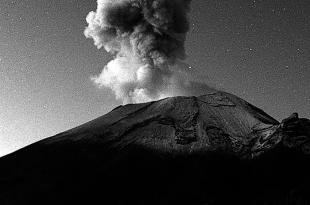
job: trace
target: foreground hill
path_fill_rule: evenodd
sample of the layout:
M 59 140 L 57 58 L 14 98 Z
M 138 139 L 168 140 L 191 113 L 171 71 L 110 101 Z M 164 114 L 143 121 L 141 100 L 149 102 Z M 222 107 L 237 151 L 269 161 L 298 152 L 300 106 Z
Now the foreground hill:
M 142 104 L 133 104 L 117 107 L 108 114 L 78 127 L 36 143 L 0 159 L 0 204 L 48 204 L 198 204 L 310 204 L 309 174 L 310 122 L 306 119 L 299 119 L 296 113 L 280 123 L 256 107 L 233 95 L 222 92 L 213 92 L 199 97 L 175 97 Z

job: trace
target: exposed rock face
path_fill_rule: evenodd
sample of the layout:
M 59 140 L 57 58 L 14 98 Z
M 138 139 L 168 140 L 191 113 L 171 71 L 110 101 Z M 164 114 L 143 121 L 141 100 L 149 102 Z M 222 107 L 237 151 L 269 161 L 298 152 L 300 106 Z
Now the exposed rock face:
M 222 92 L 214 92 L 198 97 L 176 97 L 148 103 L 122 106 L 95 120 L 63 133 L 41 141 L 0 159 L 0 204 L 94 204 L 98 201 L 104 204 L 310 204 L 309 174 L 310 132 L 310 121 L 306 119 L 299 119 L 296 113 L 280 123 L 256 107 L 233 95 Z

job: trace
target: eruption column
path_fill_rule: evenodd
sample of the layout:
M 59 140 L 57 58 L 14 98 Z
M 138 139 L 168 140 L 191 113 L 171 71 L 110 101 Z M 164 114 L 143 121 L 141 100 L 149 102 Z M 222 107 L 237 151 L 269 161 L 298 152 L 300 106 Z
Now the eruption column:
M 100 75 L 92 78 L 94 82 L 100 86 L 104 86 L 112 89 L 118 99 L 122 99 L 124 103 L 133 103 L 154 100 L 169 96 L 181 94 L 182 87 L 184 82 L 177 77 L 177 72 L 170 67 L 176 64 L 182 65 L 181 61 L 186 58 L 184 44 L 189 27 L 187 15 L 190 7 L 190 0 L 97 0 L 97 12 L 90 12 L 86 18 L 88 25 L 84 32 L 85 36 L 93 39 L 98 49 L 103 48 L 114 56 L 114 59 L 105 66 Z

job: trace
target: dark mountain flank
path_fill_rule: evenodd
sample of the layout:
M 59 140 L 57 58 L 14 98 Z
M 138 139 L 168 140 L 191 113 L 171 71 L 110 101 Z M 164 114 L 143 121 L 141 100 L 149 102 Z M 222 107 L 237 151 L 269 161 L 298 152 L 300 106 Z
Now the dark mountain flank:
M 75 128 L 38 142 L 0 159 L 0 205 L 29 204 L 33 205 L 84 204 L 105 204 L 109 205 L 128 204 L 166 205 L 171 204 L 205 205 L 228 204 L 278 205 L 293 204 L 310 204 L 310 127 L 310 120 L 300 119 L 296 113 L 280 123 L 261 110 L 234 95 L 222 92 L 214 92 L 198 97 L 175 97 L 142 104 L 133 104 L 117 107 L 109 113 L 99 118 Z

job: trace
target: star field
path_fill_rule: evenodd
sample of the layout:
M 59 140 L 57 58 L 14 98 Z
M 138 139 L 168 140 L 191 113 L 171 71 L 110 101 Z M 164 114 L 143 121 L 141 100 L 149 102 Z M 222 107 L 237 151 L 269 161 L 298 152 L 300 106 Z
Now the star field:
M 102 50 L 98 51 L 90 40 L 86 39 L 82 33 L 86 25 L 85 18 L 88 12 L 96 8 L 96 0 L 22 0 L 1 0 L 0 6 L 0 155 L 6 154 L 31 143 L 66 130 L 105 114 L 110 110 L 120 104 L 109 90 L 99 89 L 90 81 L 90 77 L 100 72 L 111 57 Z M 190 64 L 192 70 L 204 77 L 206 83 L 235 94 L 264 110 L 280 121 L 293 112 L 299 112 L 300 116 L 310 118 L 310 6 L 309 0 L 253 0 L 249 1 L 239 0 L 234 1 L 222 0 L 193 0 L 190 16 L 191 27 L 186 44 L 188 58 L 186 62 Z
M 194 67 L 205 68 L 200 70 L 211 83 L 246 99 L 252 103 L 262 108 L 267 112 L 278 119 L 282 118 L 289 112 L 297 111 L 306 116 L 309 115 L 309 108 L 310 85 L 308 81 L 310 76 L 309 65 L 310 32 L 309 21 L 310 4 L 306 1 L 259 1 L 217 1 L 197 2 L 192 9 L 198 11 L 193 13 L 192 20 L 193 32 L 188 42 L 193 49 L 189 49 L 189 59 Z

